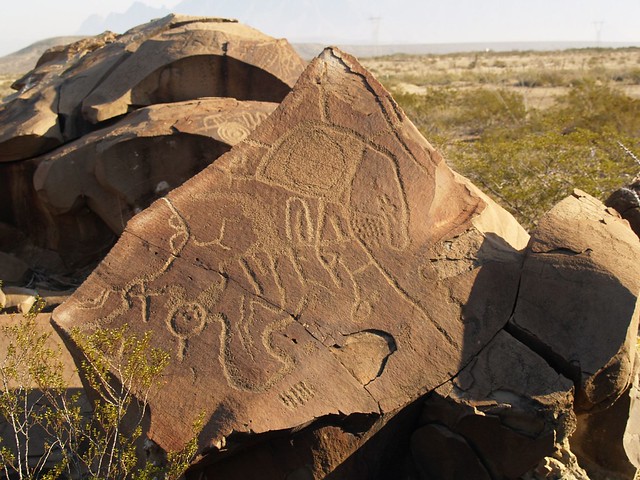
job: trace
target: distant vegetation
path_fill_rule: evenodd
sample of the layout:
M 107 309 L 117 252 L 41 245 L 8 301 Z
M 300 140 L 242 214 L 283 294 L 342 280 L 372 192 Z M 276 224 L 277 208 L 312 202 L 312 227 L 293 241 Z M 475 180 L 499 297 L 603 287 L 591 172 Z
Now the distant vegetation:
M 428 140 L 444 154 L 453 168 L 469 178 L 514 214 L 525 227 L 531 229 L 542 214 L 576 187 L 604 200 L 610 192 L 630 181 L 640 170 L 633 154 L 640 156 L 640 63 L 640 49 L 607 50 L 591 49 L 560 52 L 503 54 L 493 53 L 413 57 L 399 56 L 374 59 L 365 62 L 392 92 L 397 101 Z

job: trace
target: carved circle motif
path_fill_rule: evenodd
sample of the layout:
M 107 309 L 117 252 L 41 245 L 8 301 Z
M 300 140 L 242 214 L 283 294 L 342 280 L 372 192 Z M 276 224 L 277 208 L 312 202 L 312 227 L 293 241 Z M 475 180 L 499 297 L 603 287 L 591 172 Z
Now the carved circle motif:
M 191 335 L 199 333 L 204 328 L 206 319 L 206 313 L 203 307 L 197 303 L 193 303 L 180 306 L 170 315 L 168 325 L 172 333 L 179 338 L 184 339 Z
M 235 121 L 231 121 L 229 122 L 223 123 L 218 126 L 218 134 L 221 139 L 226 143 L 230 145 L 234 145 L 245 139 L 249 134 L 250 130 L 247 126 Z

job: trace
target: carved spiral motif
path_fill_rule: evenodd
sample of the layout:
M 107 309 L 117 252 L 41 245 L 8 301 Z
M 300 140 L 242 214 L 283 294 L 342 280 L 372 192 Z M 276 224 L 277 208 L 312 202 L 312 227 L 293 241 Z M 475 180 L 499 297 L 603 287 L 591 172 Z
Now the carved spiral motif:
M 237 122 L 231 121 L 222 124 L 218 126 L 218 134 L 222 140 L 226 143 L 230 145 L 234 145 L 245 139 L 250 133 L 250 129 L 246 126 Z

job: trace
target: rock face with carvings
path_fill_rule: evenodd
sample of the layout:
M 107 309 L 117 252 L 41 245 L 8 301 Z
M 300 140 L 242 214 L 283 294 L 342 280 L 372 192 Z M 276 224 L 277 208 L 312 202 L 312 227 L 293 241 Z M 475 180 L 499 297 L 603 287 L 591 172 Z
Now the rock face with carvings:
M 198 100 L 157 105 L 140 109 L 130 114 L 112 126 L 87 135 L 33 161 L 36 167 L 32 177 L 42 221 L 20 223 L 21 228 L 47 248 L 59 252 L 64 258 L 80 262 L 79 254 L 86 245 L 109 246 L 114 235 L 119 235 L 128 221 L 158 198 L 195 175 L 241 140 L 274 110 L 277 104 L 266 102 L 239 101 L 227 98 L 208 98 Z M 33 215 L 18 209 L 23 205 L 15 197 L 19 193 L 14 185 L 7 185 L 8 190 L 14 192 L 14 218 L 28 218 Z M 81 224 L 73 224 L 82 209 L 86 212 Z M 89 259 L 96 254 L 90 250 L 85 258 Z
M 182 187 L 162 198 L 129 223 L 116 247 L 72 299 L 56 312 L 56 321 L 62 329 L 128 325 L 137 335 L 152 329 L 157 345 L 172 345 L 171 384 L 151 400 L 150 438 L 167 451 L 182 447 L 191 436 L 191 419 L 184 412 L 204 411 L 210 420 L 203 434 L 204 444 L 214 447 L 243 432 L 256 434 L 296 428 L 316 418 L 332 415 L 379 415 L 397 411 L 447 380 L 470 362 L 507 321 L 516 295 L 517 277 L 527 236 L 513 218 L 451 170 L 404 116 L 388 93 L 353 58 L 336 50 L 326 50 L 304 73 L 291 95 L 250 137 Z
M 194 467 L 196 478 L 289 478 L 369 478 L 518 478 L 560 453 L 576 429 L 626 395 L 634 398 L 636 307 L 640 278 L 633 268 L 640 246 L 626 223 L 594 199 L 578 191 L 545 216 L 531 239 L 513 218 L 450 168 L 414 127 L 383 87 L 351 56 L 329 48 L 306 69 L 291 94 L 253 133 L 213 164 L 131 220 L 107 258 L 73 296 L 54 312 L 54 322 L 63 332 L 128 326 L 136 336 L 151 331 L 155 345 L 171 349 L 172 359 L 166 373 L 172 380 L 151 398 L 149 438 L 166 451 L 179 449 L 192 437 L 193 418 L 202 411 L 207 422 L 198 437 L 203 461 Z M 623 451 L 637 429 L 616 441 Z M 633 448 L 626 471 L 635 470 Z
M 640 389 L 637 350 L 640 243 L 625 219 L 579 190 L 545 214 L 530 237 L 513 217 L 451 169 L 402 112 L 388 92 L 354 58 L 334 48 L 327 49 L 302 72 L 302 63 L 287 44 L 228 20 L 168 16 L 118 36 L 109 33 L 46 53 L 34 71 L 15 84 L 21 91 L 0 112 L 0 275 L 36 285 L 44 267 L 54 272 L 96 260 L 120 237 L 104 260 L 70 298 L 55 291 L 44 295 L 57 305 L 51 320 L 80 362 L 83 355 L 69 334 L 75 328 L 88 332 L 127 326 L 130 335 L 151 334 L 151 344 L 171 353 L 166 383 L 151 396 L 146 436 L 162 451 L 178 451 L 192 439 L 194 420 L 204 414 L 204 426 L 197 434 L 199 452 L 186 478 L 208 479 L 285 478 L 537 479 L 558 476 L 632 479 L 640 463 Z M 0 299 L 10 310 L 29 310 L 35 299 L 34 290 L 3 286 Z
M 34 70 L 15 83 L 20 92 L 0 106 L 0 162 L 20 160 L 39 155 L 105 125 L 106 121 L 126 114 L 135 109 L 153 104 L 178 102 L 204 97 L 228 97 L 244 100 L 280 102 L 290 90 L 304 67 L 304 63 L 285 40 L 276 40 L 233 20 L 170 15 L 163 18 L 135 28 L 120 36 L 107 33 L 90 40 L 82 40 L 65 48 L 46 52 Z
M 0 221 L 21 231 L 31 249 L 12 248 L 9 253 L 21 257 L 33 270 L 71 274 L 103 257 L 132 216 L 204 168 L 242 139 L 273 111 L 302 72 L 304 64 L 285 40 L 276 40 L 233 20 L 170 15 L 117 36 L 109 32 L 45 52 L 34 70 L 13 84 L 20 91 L 0 105 Z M 31 255 L 34 250 L 46 253 L 47 261 L 42 262 L 42 255 Z

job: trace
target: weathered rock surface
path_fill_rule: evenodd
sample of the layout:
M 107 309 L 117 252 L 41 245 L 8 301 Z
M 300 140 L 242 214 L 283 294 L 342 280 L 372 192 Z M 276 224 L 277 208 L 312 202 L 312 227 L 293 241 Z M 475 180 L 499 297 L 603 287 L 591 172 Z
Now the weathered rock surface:
M 198 100 L 145 107 L 128 115 L 114 125 L 87 135 L 48 154 L 28 161 L 0 165 L 5 187 L 6 207 L 14 223 L 41 247 L 57 252 L 69 264 L 85 264 L 113 245 L 115 234 L 120 234 L 128 220 L 155 200 L 193 176 L 241 140 L 272 112 L 277 105 L 265 102 L 242 102 L 228 98 L 208 98 Z
M 637 403 L 638 395 L 638 375 L 640 371 L 637 357 L 634 365 L 633 382 L 609 408 L 593 413 L 589 413 L 578 416 L 577 428 L 571 439 L 571 447 L 592 479 L 633 480 L 640 465 L 639 423 L 640 407 Z
M 516 308 L 509 329 L 529 346 L 539 352 L 561 372 L 576 383 L 576 412 L 581 413 L 608 407 L 630 386 L 634 366 L 638 328 L 637 296 L 640 291 L 640 280 L 635 266 L 640 255 L 640 245 L 637 238 L 624 221 L 609 211 L 598 201 L 583 192 L 578 191 L 562 201 L 543 217 L 532 237 L 528 255 L 524 265 Z
M 605 205 L 615 209 L 622 217 L 628 221 L 633 231 L 640 237 L 640 179 L 635 178 L 630 185 L 621 188 L 613 192 L 605 201 Z
M 29 273 L 29 269 L 28 265 L 17 257 L 13 255 L 0 251 L 0 277 L 6 284 L 21 284 L 26 280 Z
M 231 20 L 170 15 L 133 29 L 115 38 L 109 33 L 45 54 L 35 69 L 15 84 L 22 91 L 12 99 L 0 106 L 0 162 L 19 160 L 39 155 L 100 127 L 105 121 L 146 105 L 181 101 L 210 96 L 233 97 L 237 99 L 278 102 L 287 94 L 304 67 L 304 63 L 285 40 L 276 40 L 248 27 Z
M 518 272 L 528 237 L 515 220 L 463 178 L 453 173 L 403 114 L 384 88 L 352 58 L 335 49 L 327 49 L 305 72 L 291 94 L 254 133 L 211 166 L 131 220 L 111 253 L 73 297 L 55 311 L 55 323 L 64 331 L 77 327 L 88 330 L 128 324 L 135 334 L 152 331 L 154 344 L 171 350 L 173 357 L 167 372 L 172 381 L 151 399 L 150 438 L 166 450 L 180 448 L 191 436 L 191 420 L 185 412 L 205 412 L 208 422 L 199 438 L 204 449 L 238 444 L 243 433 L 252 435 L 298 428 L 320 417 L 392 414 L 453 377 L 483 349 L 508 321 L 516 297 Z
M 571 450 L 568 439 L 557 445 L 556 449 L 552 455 L 541 460 L 539 464 L 533 469 L 522 476 L 522 480 L 544 480 L 551 479 L 574 480 L 590 480 L 588 474 L 579 464 L 576 457 Z
M 85 205 L 98 216 L 115 234 L 120 234 L 131 217 L 144 209 L 153 201 L 195 175 L 240 141 L 274 110 L 277 104 L 262 102 L 242 102 L 228 98 L 208 98 L 199 100 L 158 105 L 144 108 L 130 114 L 113 126 L 84 136 L 80 139 L 36 160 L 38 166 L 33 177 L 34 186 L 54 225 L 48 225 L 46 229 L 66 233 L 54 223 L 56 216 L 72 213 Z
M 517 478 L 535 466 L 542 457 L 549 456 L 554 452 L 556 442 L 560 442 L 575 430 L 575 418 L 572 411 L 573 383 L 556 372 L 538 355 L 504 331 L 500 331 L 473 361 L 453 380 L 437 389 L 427 397 L 420 422 L 425 425 L 414 433 L 414 443 L 413 454 L 416 461 L 422 463 L 426 478 L 464 478 L 464 470 L 460 470 L 460 476 L 450 477 L 447 461 L 459 468 L 464 464 L 475 465 L 471 478 Z M 462 450 L 457 455 L 447 451 L 437 452 L 430 443 L 442 446 L 455 440 Z M 429 443 L 421 438 L 428 432 Z M 439 463 L 436 458 L 445 459 Z

